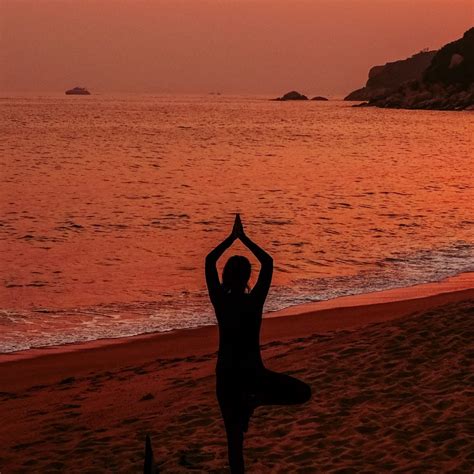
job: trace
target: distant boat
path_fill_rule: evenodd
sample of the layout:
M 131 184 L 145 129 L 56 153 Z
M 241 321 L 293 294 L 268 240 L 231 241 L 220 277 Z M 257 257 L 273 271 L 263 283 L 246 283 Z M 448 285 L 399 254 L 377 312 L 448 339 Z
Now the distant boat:
M 90 92 L 85 88 L 79 87 L 75 87 L 72 89 L 66 90 L 65 94 L 68 95 L 90 95 Z

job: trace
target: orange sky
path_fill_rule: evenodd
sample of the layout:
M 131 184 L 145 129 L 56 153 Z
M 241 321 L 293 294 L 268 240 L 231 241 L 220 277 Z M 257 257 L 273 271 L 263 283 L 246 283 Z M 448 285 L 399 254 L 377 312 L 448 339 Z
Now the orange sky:
M 436 48 L 461 36 L 474 22 L 472 0 L 147 0 L 0 0 L 0 91 L 61 92 L 74 85 L 84 85 L 95 91 L 206 93 L 212 91 L 227 93 L 280 93 L 293 88 L 309 94 L 343 95 L 365 83 L 368 70 L 372 65 L 406 57 L 426 47 Z

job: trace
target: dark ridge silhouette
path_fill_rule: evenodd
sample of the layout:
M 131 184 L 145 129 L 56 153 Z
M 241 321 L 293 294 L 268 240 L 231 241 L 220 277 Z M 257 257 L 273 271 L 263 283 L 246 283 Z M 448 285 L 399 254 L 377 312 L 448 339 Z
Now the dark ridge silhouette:
M 368 102 L 360 105 L 389 108 L 444 110 L 474 110 L 474 27 L 464 33 L 463 37 L 442 47 L 434 56 L 430 64 L 423 73 L 421 78 L 404 83 L 394 90 L 389 91 L 376 97 L 370 98 Z
M 390 62 L 383 65 L 378 65 L 371 68 L 368 75 L 368 79 L 365 86 L 352 92 L 346 96 L 344 100 L 353 101 L 358 101 L 362 100 L 366 101 L 382 97 L 401 86 L 404 82 L 408 81 L 421 79 L 424 72 L 427 69 L 436 53 L 436 51 L 422 51 L 406 59 Z
M 155 465 L 152 447 L 150 435 L 146 434 L 145 448 L 144 473 L 145 474 L 158 474 L 159 470 L 155 467 Z
M 245 233 L 238 213 L 231 234 L 207 255 L 205 266 L 206 280 L 210 298 L 214 308 L 219 327 L 219 344 L 216 368 L 216 393 L 223 419 L 227 436 L 229 465 L 232 474 L 244 473 L 243 444 L 244 437 L 254 410 L 263 405 L 292 405 L 304 403 L 310 399 L 311 391 L 309 386 L 296 378 L 269 370 L 264 366 L 260 351 L 260 331 L 262 320 L 263 306 L 271 284 L 273 269 L 273 260 L 271 256 L 251 240 Z M 216 266 L 218 258 L 238 239 L 253 253 L 260 263 L 261 269 L 255 286 L 250 290 L 248 283 L 251 273 L 251 265 L 246 257 L 235 255 L 229 258 L 222 273 L 222 284 L 219 278 Z
M 321 96 L 316 96 L 311 99 L 313 101 L 328 101 L 329 99 L 325 97 Z
M 444 46 L 437 52 L 423 76 L 423 82 L 432 84 L 439 83 L 447 85 L 458 84 L 468 86 L 474 84 L 474 27 L 468 30 L 464 33 L 463 37 Z

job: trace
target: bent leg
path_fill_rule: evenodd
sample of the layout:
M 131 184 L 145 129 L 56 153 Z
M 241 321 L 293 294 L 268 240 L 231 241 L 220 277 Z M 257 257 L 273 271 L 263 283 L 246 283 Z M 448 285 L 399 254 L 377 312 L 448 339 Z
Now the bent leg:
M 305 403 L 311 398 L 311 389 L 309 385 L 293 377 L 280 373 L 274 372 L 266 369 L 258 381 L 258 405 L 293 405 Z

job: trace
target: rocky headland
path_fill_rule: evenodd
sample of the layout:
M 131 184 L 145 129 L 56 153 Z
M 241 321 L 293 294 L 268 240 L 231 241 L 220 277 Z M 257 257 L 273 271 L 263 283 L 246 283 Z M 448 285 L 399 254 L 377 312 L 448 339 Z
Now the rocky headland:
M 365 87 L 356 90 L 350 93 L 344 100 L 357 101 L 367 101 L 383 97 L 394 91 L 404 83 L 408 81 L 421 79 L 424 72 L 430 64 L 437 51 L 422 51 L 409 58 L 372 67 L 369 72 L 368 79 Z
M 474 27 L 464 33 L 463 37 L 442 47 L 439 51 L 434 53 L 428 65 L 420 72 L 422 64 L 432 52 L 423 52 L 404 61 L 410 61 L 421 55 L 425 55 L 423 62 L 420 57 L 412 71 L 418 70 L 419 78 L 406 80 L 396 86 L 378 90 L 372 89 L 371 94 L 363 95 L 368 87 L 355 91 L 347 96 L 345 100 L 368 100 L 358 106 L 373 106 L 387 108 L 446 110 L 474 110 Z M 384 75 L 388 74 L 394 63 L 390 63 L 385 66 Z M 377 76 L 382 77 L 382 70 L 373 79 Z

